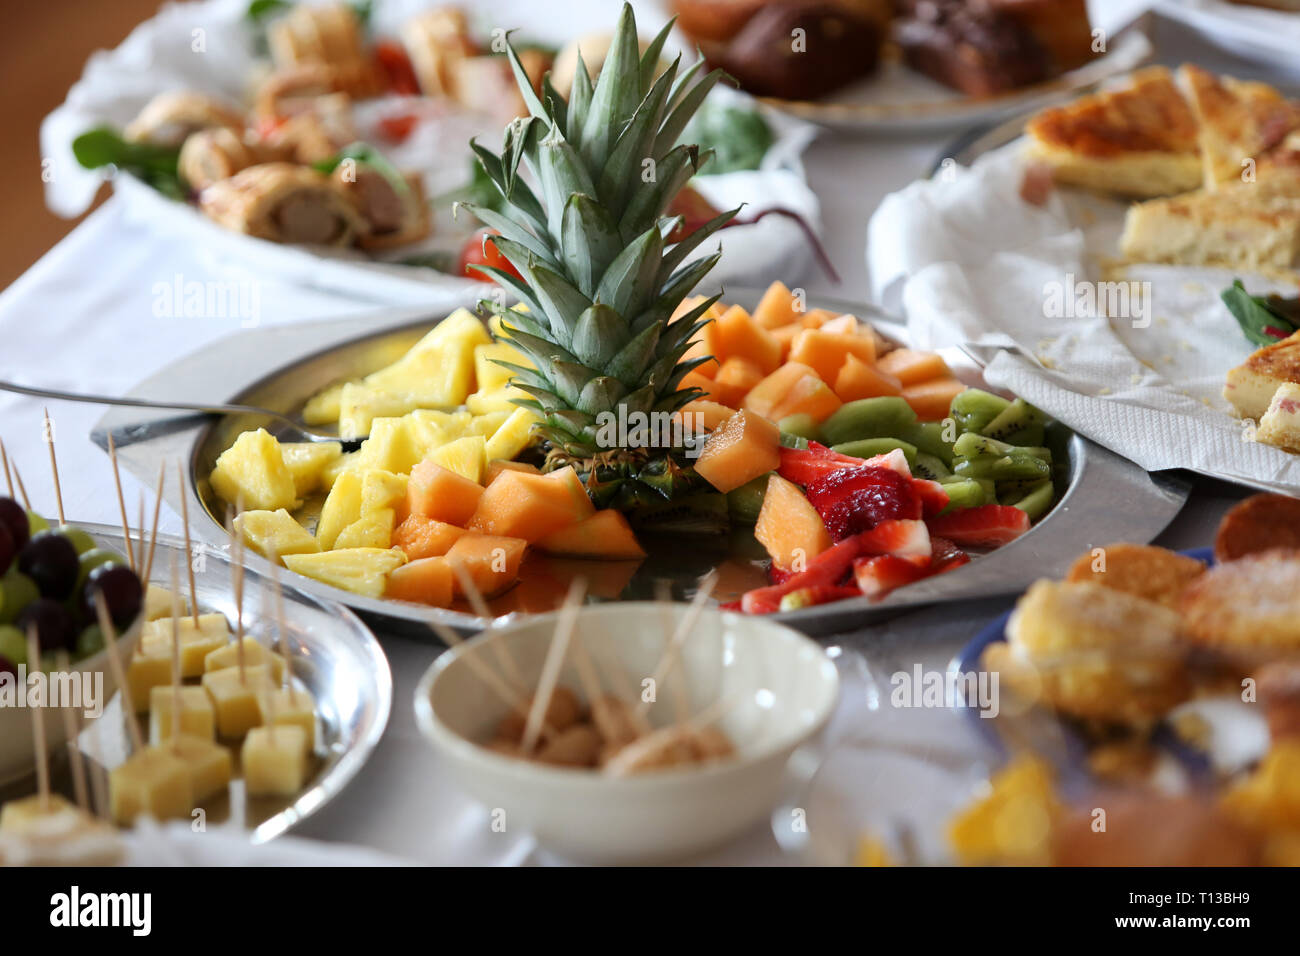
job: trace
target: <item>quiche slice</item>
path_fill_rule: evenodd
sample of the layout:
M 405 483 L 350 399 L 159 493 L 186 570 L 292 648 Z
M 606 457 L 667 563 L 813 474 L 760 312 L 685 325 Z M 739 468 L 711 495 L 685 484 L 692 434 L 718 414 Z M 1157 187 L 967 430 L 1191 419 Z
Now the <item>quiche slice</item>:
M 1202 182 L 1196 118 L 1167 67 L 1152 67 L 1135 72 L 1128 87 L 1094 93 L 1037 114 L 1025 128 L 1029 141 L 1029 157 L 1050 167 L 1057 182 L 1135 198 L 1164 196 L 1193 190 Z
M 1275 88 L 1265 83 L 1244 81 L 1226 76 L 1217 76 L 1191 64 L 1184 64 L 1179 71 L 1179 79 L 1183 85 L 1199 126 L 1199 146 L 1203 164 L 1204 187 L 1209 190 L 1245 181 L 1242 175 L 1250 168 L 1254 183 L 1270 186 L 1270 180 L 1300 165 L 1300 103 L 1289 100 Z
M 1300 384 L 1300 331 L 1279 342 L 1261 348 L 1255 352 L 1241 365 L 1229 371 L 1223 393 L 1240 417 L 1260 421 L 1270 409 L 1274 397 L 1282 386 L 1289 384 Z

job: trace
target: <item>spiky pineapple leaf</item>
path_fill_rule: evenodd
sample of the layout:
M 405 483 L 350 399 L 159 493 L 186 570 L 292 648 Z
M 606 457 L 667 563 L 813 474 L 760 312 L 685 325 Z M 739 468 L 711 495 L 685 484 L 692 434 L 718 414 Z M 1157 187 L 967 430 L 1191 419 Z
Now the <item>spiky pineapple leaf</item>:
M 617 256 L 622 247 L 618 226 L 604 206 L 588 195 L 577 193 L 570 196 L 566 205 L 562 229 L 562 251 L 567 271 L 577 287 L 585 296 L 594 297 L 599 280 Z
M 548 123 L 552 122 L 551 118 L 545 106 L 533 88 L 532 82 L 529 76 L 512 44 L 508 42 L 510 32 L 506 33 L 506 53 L 522 97 L 531 115 Z
M 545 195 L 552 198 L 546 213 L 546 228 L 555 243 L 563 244 L 562 223 L 567 198 L 575 193 L 596 196 L 595 186 L 579 155 L 565 139 L 557 127 L 552 127 L 549 133 L 540 141 L 538 151 L 539 172 Z
M 649 88 L 653 83 L 660 58 L 667 39 L 676 22 L 677 17 L 673 16 L 648 45 L 645 51 L 641 54 L 640 65 L 640 82 L 643 89 Z
M 664 256 L 659 275 L 661 285 L 667 282 L 676 268 L 703 242 L 731 221 L 743 209 L 743 205 L 719 215 L 700 226 L 673 246 Z
M 551 259 L 551 250 L 531 232 L 514 220 L 486 207 L 471 202 L 460 202 L 454 207 L 454 211 L 461 208 L 466 209 L 487 226 L 496 230 L 502 237 L 523 247 L 540 261 L 558 268 L 558 264 Z
M 631 120 L 619 135 L 597 185 L 598 195 L 616 217 L 621 213 L 631 192 L 643 179 L 644 164 L 656 161 L 654 146 L 664 106 L 680 61 L 680 56 L 659 79 L 639 105 Z
M 579 360 L 594 368 L 605 369 L 628 340 L 628 332 L 626 323 L 618 312 L 606 305 L 598 302 L 583 312 L 575 326 L 572 343 L 572 350 Z
M 566 137 L 574 146 L 580 146 L 582 129 L 589 111 L 593 93 L 593 88 L 588 70 L 579 49 L 577 56 L 575 75 L 568 102 L 568 110 L 565 123 Z
M 648 229 L 656 226 L 664 210 L 712 153 L 700 155 L 696 147 L 683 144 L 673 149 L 655 165 L 655 181 L 633 192 L 620 220 L 620 232 L 627 243 Z
M 688 88 L 680 90 L 680 97 L 671 108 L 669 115 L 662 125 L 656 144 L 656 151 L 666 151 L 676 144 L 689 121 L 698 110 L 707 95 L 725 74 L 722 70 L 716 68 L 698 82 Z
M 626 384 L 640 382 L 656 356 L 656 351 L 663 329 L 662 324 L 656 323 L 641 329 L 610 361 L 607 366 L 609 372 Z
M 629 5 L 625 4 L 620 14 L 609 49 L 596 84 L 582 131 L 582 157 L 590 169 L 601 169 L 608 159 L 612 143 L 635 110 L 642 97 L 640 74 L 640 53 L 634 15 Z
M 662 257 L 662 239 L 656 227 L 647 230 L 620 252 L 602 277 L 596 291 L 595 299 L 610 306 L 621 315 L 635 315 L 642 311 L 658 290 L 657 276 Z

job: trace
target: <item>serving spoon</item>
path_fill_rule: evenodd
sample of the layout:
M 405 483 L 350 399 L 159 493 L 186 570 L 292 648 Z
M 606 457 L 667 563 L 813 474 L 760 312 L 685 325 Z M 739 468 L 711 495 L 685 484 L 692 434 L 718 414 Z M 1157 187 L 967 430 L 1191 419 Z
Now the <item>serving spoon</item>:
M 364 437 L 346 439 L 330 433 L 310 428 L 294 417 L 260 407 L 237 404 L 203 403 L 158 400 L 127 397 L 115 397 L 37 388 L 0 381 L 0 390 L 41 398 L 91 404 L 186 411 L 215 415 L 242 414 L 265 416 L 288 425 L 289 434 L 281 435 L 282 440 L 318 443 L 339 442 L 345 451 L 353 451 L 360 447 Z

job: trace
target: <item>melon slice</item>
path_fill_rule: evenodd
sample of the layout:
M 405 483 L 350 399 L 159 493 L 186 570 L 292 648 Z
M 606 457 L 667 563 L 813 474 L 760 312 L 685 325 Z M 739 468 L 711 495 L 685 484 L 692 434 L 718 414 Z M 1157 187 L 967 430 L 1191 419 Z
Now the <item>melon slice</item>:
M 683 406 L 678 413 L 692 430 L 695 424 L 702 425 L 704 431 L 712 431 L 717 429 L 728 419 L 736 413 L 736 409 L 716 402 L 705 400 L 694 400 Z M 692 417 L 698 415 L 698 420 Z
M 902 396 L 922 421 L 937 421 L 947 418 L 950 413 L 951 402 L 956 395 L 965 390 L 966 386 L 954 377 L 941 377 L 905 386 L 902 391 Z
M 386 597 L 440 607 L 449 607 L 452 601 L 454 588 L 452 567 L 444 557 L 427 557 L 412 561 L 394 570 L 388 578 Z
M 532 464 L 503 459 L 497 459 L 489 461 L 484 480 L 484 485 L 490 485 L 503 471 L 520 471 L 533 474 L 540 474 L 540 470 Z
M 761 327 L 770 330 L 796 321 L 796 301 L 789 288 L 779 281 L 773 281 L 762 297 L 753 314 L 754 321 Z
M 834 382 L 834 389 L 843 402 L 850 402 L 865 398 L 896 396 L 901 393 L 902 387 L 898 379 L 861 360 L 853 355 L 849 355 L 845 360 Z
M 427 459 L 415 467 L 408 482 L 408 510 L 410 514 L 423 516 L 463 527 L 474 513 L 484 490 L 480 485 Z
M 793 341 L 803 329 L 798 323 L 780 327 L 770 330 L 772 336 L 778 343 L 781 349 L 781 357 L 783 362 L 788 360 L 789 354 Z
M 750 390 L 742 404 L 743 408 L 766 418 L 773 418 L 772 412 L 799 380 L 807 375 L 817 376 L 815 370 L 805 364 L 794 362 L 788 362 L 767 376 Z
M 609 509 L 596 512 L 590 517 L 552 533 L 538 542 L 538 548 L 548 553 L 573 557 L 620 559 L 642 559 L 645 555 L 625 517 L 616 510 Z
M 805 375 L 800 378 L 772 410 L 770 417 L 778 422 L 792 415 L 807 415 L 819 423 L 830 417 L 843 404 L 831 388 L 817 375 Z
M 463 528 L 420 515 L 409 515 L 394 531 L 392 537 L 392 546 L 400 548 L 411 561 L 445 555 L 458 539 L 467 532 Z
M 732 306 L 714 324 L 707 327 L 706 331 L 713 330 L 712 337 L 716 343 L 715 355 L 723 359 L 735 357 L 745 358 L 753 363 L 765 374 L 772 373 L 781 363 L 781 347 L 771 333 L 758 325 L 741 306 Z
M 541 476 L 515 471 L 504 472 L 484 491 L 476 509 L 467 526 L 480 533 L 536 541 L 566 526 L 589 516 L 594 509 L 573 469 L 563 469 L 551 475 Z M 570 472 L 571 477 L 560 472 Z
M 742 410 L 733 416 L 711 435 L 695 464 L 696 472 L 720 492 L 728 492 L 767 472 L 776 470 L 780 464 L 779 444 L 780 432 L 774 423 L 751 411 Z
M 789 357 L 791 361 L 801 362 L 813 368 L 825 382 L 833 384 L 848 355 L 855 356 L 864 363 L 870 364 L 875 362 L 875 352 L 874 339 L 854 335 L 830 333 L 824 328 L 802 330 L 792 342 Z
M 516 583 L 520 564 L 523 558 L 528 542 L 520 538 L 470 532 L 459 538 L 447 553 L 445 560 L 453 567 L 458 565 L 466 571 L 475 587 L 483 596 L 488 597 L 501 593 Z M 460 598 L 464 596 L 459 580 L 453 576 L 453 593 Z
M 783 570 L 797 573 L 807 569 L 808 562 L 831 546 L 832 542 L 821 517 L 797 485 L 773 473 L 769 478 L 760 512 L 755 527 L 755 537 L 764 545 L 776 566 Z
M 763 379 L 764 373 L 754 362 L 737 356 L 726 359 L 719 368 L 715 377 L 716 387 L 712 389 L 714 401 L 735 408 L 739 407 L 750 390 Z
M 932 379 L 952 376 L 951 372 L 942 357 L 936 353 L 899 348 L 882 355 L 877 361 L 878 369 L 895 377 L 905 386 Z

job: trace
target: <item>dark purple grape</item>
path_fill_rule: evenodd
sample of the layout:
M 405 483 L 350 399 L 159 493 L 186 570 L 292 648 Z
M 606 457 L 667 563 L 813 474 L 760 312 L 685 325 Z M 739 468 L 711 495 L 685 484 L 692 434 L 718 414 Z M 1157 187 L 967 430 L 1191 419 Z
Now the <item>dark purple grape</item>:
M 17 552 L 12 535 L 4 524 L 0 522 L 0 577 L 8 571 Z
M 43 597 L 61 601 L 69 597 L 75 588 L 79 570 L 79 559 L 73 544 L 64 536 L 52 529 L 36 534 L 19 553 L 19 570 L 34 581 Z
M 13 662 L 7 657 L 0 655 L 0 673 L 7 673 L 17 677 L 17 669 Z
M 143 594 L 138 576 L 128 566 L 117 564 L 106 564 L 95 567 L 88 576 L 83 593 L 82 608 L 85 620 L 92 622 L 97 621 L 96 594 L 103 593 L 113 623 L 119 630 L 127 628 L 135 619 L 140 612 Z
M 19 616 L 14 626 L 25 636 L 31 626 L 35 625 L 38 644 L 42 653 L 55 652 L 61 649 L 71 652 L 75 649 L 78 634 L 76 626 L 71 614 L 64 606 L 53 600 L 46 598 L 41 598 L 28 605 Z
M 20 552 L 29 540 L 30 534 L 29 523 L 25 509 L 11 498 L 0 497 L 0 525 L 7 529 L 12 537 L 16 553 Z

